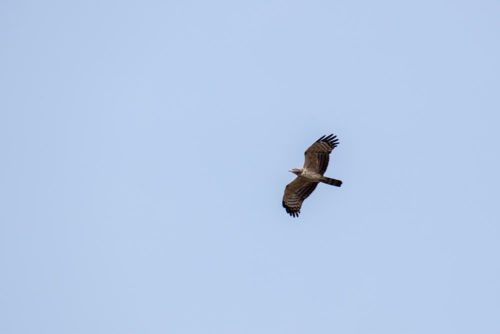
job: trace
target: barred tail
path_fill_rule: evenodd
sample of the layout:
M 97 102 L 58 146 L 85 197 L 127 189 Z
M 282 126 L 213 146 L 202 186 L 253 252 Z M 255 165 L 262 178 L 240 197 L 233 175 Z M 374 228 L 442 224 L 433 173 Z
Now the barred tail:
M 342 185 L 342 181 L 340 180 L 335 179 L 322 176 L 324 177 L 321 178 L 321 182 L 331 185 L 339 187 Z

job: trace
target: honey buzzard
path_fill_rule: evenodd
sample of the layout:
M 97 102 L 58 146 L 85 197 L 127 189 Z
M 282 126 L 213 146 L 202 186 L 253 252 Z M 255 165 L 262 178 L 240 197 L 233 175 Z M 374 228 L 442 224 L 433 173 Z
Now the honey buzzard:
M 305 151 L 305 163 L 302 169 L 295 168 L 288 170 L 298 176 L 286 186 L 283 198 L 282 204 L 288 214 L 294 217 L 298 217 L 302 203 L 315 189 L 319 182 L 340 187 L 343 181 L 323 176 L 327 168 L 329 161 L 329 155 L 339 142 L 336 136 L 330 135 L 321 137 Z

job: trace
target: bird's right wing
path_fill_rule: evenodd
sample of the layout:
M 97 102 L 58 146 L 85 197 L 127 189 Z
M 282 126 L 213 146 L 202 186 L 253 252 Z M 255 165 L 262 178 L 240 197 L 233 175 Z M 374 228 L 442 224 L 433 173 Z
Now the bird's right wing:
M 287 213 L 294 217 L 298 217 L 302 203 L 314 190 L 318 183 L 316 182 L 311 182 L 301 177 L 297 177 L 297 178 L 286 186 L 283 198 L 282 204 L 285 209 Z

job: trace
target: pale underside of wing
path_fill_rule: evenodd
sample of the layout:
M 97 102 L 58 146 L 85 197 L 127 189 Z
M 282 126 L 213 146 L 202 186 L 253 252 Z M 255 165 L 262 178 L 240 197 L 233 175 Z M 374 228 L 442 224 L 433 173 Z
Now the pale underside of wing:
M 301 206 L 303 201 L 313 192 L 316 187 L 318 183 L 316 182 L 311 182 L 301 177 L 297 177 L 297 178 L 287 185 L 284 193 L 282 205 L 291 216 L 295 217 L 299 216 Z
M 324 174 L 328 166 L 329 160 L 329 155 L 339 142 L 336 136 L 329 134 L 331 135 L 321 137 L 305 151 L 305 160 L 304 167 L 308 170 L 316 172 L 322 175 Z

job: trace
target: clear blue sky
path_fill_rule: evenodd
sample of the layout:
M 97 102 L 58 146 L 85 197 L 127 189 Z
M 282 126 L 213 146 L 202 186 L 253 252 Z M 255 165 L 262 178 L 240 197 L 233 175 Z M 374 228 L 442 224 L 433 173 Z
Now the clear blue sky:
M 0 333 L 5 334 L 33 333 L 62 334 L 155 333 L 206 334 L 380 333 L 385 334 L 500 333 L 500 3 L 496 1 L 74 1 L 6 1 L 0 1 L 0 205 Z M 295 177 L 287 169 L 302 166 L 304 150 L 319 136 L 334 132 L 341 140 L 326 174 L 344 181 L 342 189 L 321 185 L 304 204 L 300 219 L 289 218 L 280 204 L 285 185 Z

